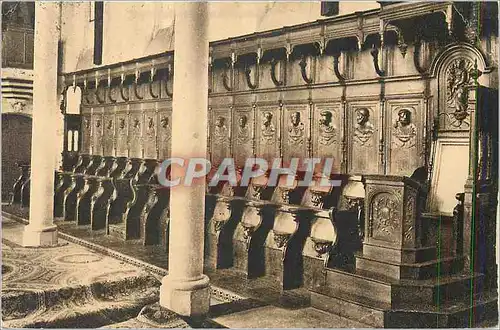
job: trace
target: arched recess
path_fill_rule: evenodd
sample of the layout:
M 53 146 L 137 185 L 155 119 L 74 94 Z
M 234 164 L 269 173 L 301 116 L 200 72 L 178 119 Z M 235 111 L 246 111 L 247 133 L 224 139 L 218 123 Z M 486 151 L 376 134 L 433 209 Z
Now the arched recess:
M 475 126 L 474 118 L 476 109 L 477 91 L 476 78 L 491 71 L 486 59 L 479 49 L 465 43 L 457 43 L 448 47 L 435 57 L 429 71 L 430 75 L 433 79 L 432 89 L 435 93 L 432 110 L 430 117 L 434 121 L 433 128 L 434 132 L 431 153 L 431 164 L 430 168 L 431 184 L 429 203 L 429 211 L 451 216 L 457 203 L 455 195 L 464 191 L 464 186 L 470 176 L 471 162 L 471 138 L 474 134 Z M 481 79 L 477 82 L 481 85 Z
M 63 153 L 63 169 L 67 170 L 71 170 L 76 163 L 82 144 L 81 109 L 82 92 L 80 86 L 74 85 L 76 86 L 68 86 L 64 91 L 63 100 L 64 103 L 62 108 L 64 115 L 64 128 Z
M 4 113 L 1 118 L 2 120 L 2 161 L 1 165 L 2 179 L 2 201 L 5 202 L 9 200 L 9 195 L 12 191 L 13 186 L 20 174 L 18 164 L 30 164 L 31 160 L 31 145 L 32 123 L 32 118 L 26 114 L 8 113 Z

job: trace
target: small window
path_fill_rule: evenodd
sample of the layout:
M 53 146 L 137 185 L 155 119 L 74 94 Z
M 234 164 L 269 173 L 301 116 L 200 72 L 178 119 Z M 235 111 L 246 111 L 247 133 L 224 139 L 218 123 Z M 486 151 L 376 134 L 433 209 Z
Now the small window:
M 334 16 L 339 14 L 339 2 L 337 1 L 321 1 L 321 16 L 328 16 L 326 17 Z
M 74 151 L 72 150 L 73 142 L 73 131 L 71 130 L 68 131 L 67 142 L 67 151 Z
M 73 151 L 77 152 L 78 150 L 78 133 L 80 133 L 76 130 L 72 131 L 74 132 L 73 137 Z

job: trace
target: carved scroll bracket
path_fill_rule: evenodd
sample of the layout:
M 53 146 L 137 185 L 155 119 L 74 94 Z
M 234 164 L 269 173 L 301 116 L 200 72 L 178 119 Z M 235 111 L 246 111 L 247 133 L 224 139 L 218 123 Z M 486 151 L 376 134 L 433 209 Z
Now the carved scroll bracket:
M 95 91 L 96 100 L 101 104 L 105 102 L 105 91 L 104 89 L 104 94 L 102 97 L 99 92 L 99 91 L 103 81 L 101 80 L 100 79 L 97 70 L 95 73 Z
M 276 87 L 283 86 L 284 84 L 284 79 L 279 80 L 276 74 L 276 67 L 278 63 L 278 61 L 273 57 L 270 62 L 271 66 L 270 72 L 271 74 L 271 78 L 273 82 Z
M 168 89 L 168 84 L 173 78 L 173 67 L 172 63 L 168 63 L 166 71 L 165 84 L 165 92 L 168 97 L 171 98 L 173 97 L 173 91 Z
M 154 60 L 153 59 L 152 64 L 150 71 L 148 87 L 150 96 L 155 99 L 159 97 L 160 95 L 160 86 L 158 87 L 156 92 L 155 92 L 153 87 L 157 77 L 158 71 L 155 66 Z
M 125 87 L 127 78 L 126 77 L 122 70 L 122 72 L 120 78 L 120 94 L 123 100 L 125 101 L 129 101 L 129 95 L 128 88 Z
M 378 47 L 374 44 L 370 53 L 373 58 L 373 63 L 376 74 L 381 77 L 385 76 L 385 71 L 380 68 L 379 63 L 379 51 Z
M 136 64 L 135 79 L 135 81 L 133 85 L 134 87 L 134 94 L 137 99 L 141 100 L 144 98 L 144 94 L 139 93 L 139 91 L 138 87 L 140 83 L 141 73 L 138 68 L 138 64 Z
M 340 72 L 339 67 L 339 61 L 341 54 L 341 52 L 336 52 L 333 54 L 333 58 L 334 72 L 337 78 L 340 82 L 344 82 L 345 80 L 345 79 L 344 75 Z
M 224 88 L 228 91 L 233 91 L 234 86 L 232 85 L 233 81 L 234 67 L 232 63 L 226 62 L 223 69 L 222 76 L 222 81 Z M 229 75 L 228 73 L 229 70 Z
M 253 77 L 254 82 L 252 84 L 252 79 L 251 75 L 252 71 L 248 65 L 245 65 L 245 76 L 247 84 L 248 87 L 253 90 L 254 89 L 258 88 L 259 84 L 259 59 L 257 59 L 256 63 L 256 67 L 254 71 L 254 79 Z
M 307 69 L 307 56 L 303 54 L 299 63 L 300 69 L 301 67 L 301 72 L 302 78 L 306 84 L 312 84 L 313 82 L 311 71 L 311 69 L 309 70 L 309 74 L 308 76 Z

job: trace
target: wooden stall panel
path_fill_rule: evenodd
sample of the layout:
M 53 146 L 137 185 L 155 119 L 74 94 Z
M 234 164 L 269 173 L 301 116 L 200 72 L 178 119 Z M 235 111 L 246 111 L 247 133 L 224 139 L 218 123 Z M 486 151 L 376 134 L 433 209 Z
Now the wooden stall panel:
M 280 157 L 279 145 L 278 147 L 279 137 L 280 109 L 278 105 L 273 106 L 257 106 L 257 157 L 264 158 L 271 164 L 274 158 Z
M 92 123 L 91 116 L 90 112 L 83 112 L 86 110 L 82 110 L 82 142 L 81 153 L 86 154 L 90 154 L 91 150 L 91 138 L 92 140 L 91 129 Z
M 217 165 L 221 163 L 224 158 L 231 156 L 230 146 L 231 128 L 231 109 L 213 109 L 212 116 L 210 125 L 211 135 L 211 153 L 212 157 L 211 161 L 213 165 Z
M 232 132 L 233 140 L 235 164 L 238 166 L 243 166 L 248 158 L 253 156 L 253 142 L 254 134 L 253 129 L 255 120 L 252 105 L 244 108 L 236 108 L 234 112 L 234 120 Z
M 171 146 L 171 116 L 172 114 L 171 109 L 159 109 L 158 116 L 158 131 L 157 135 L 158 151 L 158 156 L 160 161 L 164 160 L 170 156 Z
M 146 110 L 144 113 L 145 124 L 144 131 L 143 146 L 144 154 L 144 158 L 149 159 L 157 159 L 157 146 L 156 142 L 157 130 L 157 115 L 154 109 L 152 110 Z
M 338 103 L 320 103 L 314 105 L 312 141 L 313 145 L 313 157 L 326 158 L 333 158 L 334 162 L 333 171 L 336 173 L 340 173 L 341 169 L 342 155 L 341 145 L 342 139 L 342 120 L 341 105 Z
M 129 136 L 128 144 L 129 150 L 129 157 L 134 158 L 142 158 L 142 145 L 141 141 L 142 139 L 141 135 L 142 123 L 143 125 L 142 118 L 142 113 L 138 112 L 131 112 L 129 118 L 129 132 L 128 136 Z
M 103 118 L 102 109 L 95 109 L 92 115 L 92 146 L 91 150 L 93 155 L 103 155 Z
M 379 148 L 379 133 L 381 129 L 379 117 L 380 113 L 378 101 L 362 101 L 358 102 L 351 102 L 348 106 L 348 174 L 379 174 L 379 163 L 380 163 L 378 150 Z
M 388 148 L 386 148 L 388 155 L 388 165 L 387 174 L 411 176 L 415 169 L 424 164 L 423 153 L 423 145 L 424 117 L 422 101 L 416 100 L 389 100 L 387 103 L 387 135 L 386 139 Z
M 116 113 L 116 133 L 115 131 L 116 155 L 118 157 L 128 157 L 128 122 L 129 124 L 127 109 L 125 105 L 118 107 Z
M 114 156 L 114 143 L 115 121 L 115 116 L 113 112 L 113 108 L 106 108 L 105 111 L 104 117 L 103 140 L 103 156 Z
M 309 128 L 309 104 L 299 104 L 295 105 L 284 105 L 284 114 L 283 123 L 284 127 L 283 134 L 283 154 L 284 162 L 288 162 L 292 158 L 300 158 L 302 161 L 307 155 L 307 151 Z

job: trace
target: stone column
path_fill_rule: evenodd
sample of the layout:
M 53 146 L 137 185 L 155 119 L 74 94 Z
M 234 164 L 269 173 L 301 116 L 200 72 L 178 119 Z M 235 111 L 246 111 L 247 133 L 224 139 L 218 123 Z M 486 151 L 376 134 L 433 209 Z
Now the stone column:
M 172 157 L 178 157 L 188 160 L 194 157 L 206 157 L 207 144 L 208 104 L 208 43 L 207 28 L 208 22 L 206 1 L 204 2 L 176 3 L 174 67 L 172 138 Z M 184 316 L 202 316 L 208 312 L 210 296 L 209 292 L 209 278 L 203 274 L 205 191 L 205 179 L 203 178 L 188 186 L 181 185 L 171 188 L 170 205 L 169 260 L 169 274 L 163 278 L 160 295 L 160 305 Z M 172 167 L 172 178 L 182 178 L 184 170 L 178 167 Z
M 57 244 L 57 227 L 53 224 L 54 172 L 58 148 L 56 147 L 57 116 L 59 109 L 57 90 L 57 82 L 58 78 L 57 67 L 60 11 L 59 2 L 40 2 L 36 1 L 35 6 L 34 63 L 32 141 L 30 203 L 30 217 L 29 224 L 25 228 L 23 236 L 23 246 L 48 246 Z

